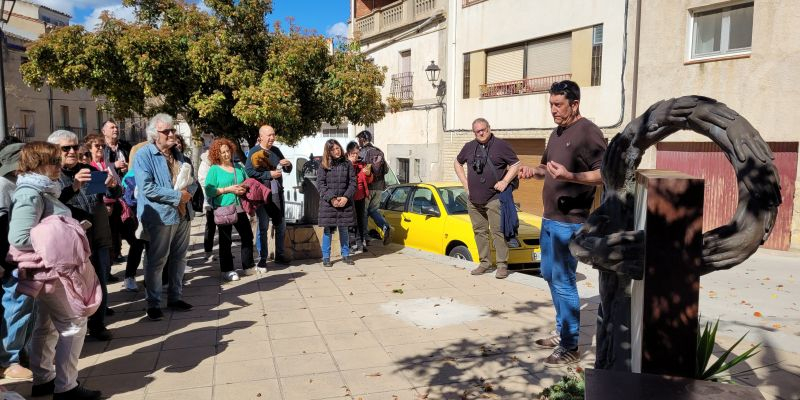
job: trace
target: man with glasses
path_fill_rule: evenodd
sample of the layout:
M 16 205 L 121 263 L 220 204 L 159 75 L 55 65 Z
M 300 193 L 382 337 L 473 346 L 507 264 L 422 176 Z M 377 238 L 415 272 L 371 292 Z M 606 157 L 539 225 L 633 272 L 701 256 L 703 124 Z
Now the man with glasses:
M 194 182 L 185 189 L 179 190 L 174 189 L 181 166 L 187 162 L 182 153 L 175 148 L 177 141 L 173 118 L 166 114 L 158 114 L 150 119 L 146 129 L 149 143 L 142 147 L 135 158 L 133 167 L 137 191 L 137 215 L 149 243 L 146 254 L 145 275 L 147 310 L 147 317 L 152 320 L 163 320 L 163 313 L 160 308 L 162 284 L 162 272 L 166 267 L 168 280 L 168 297 L 167 306 L 174 311 L 189 311 L 194 307 L 182 300 L 182 282 L 186 264 L 185 260 L 189 242 L 190 221 L 193 216 L 192 207 L 188 205 L 197 186 Z
M 105 162 L 112 166 L 119 177 L 123 177 L 128 170 L 128 164 L 131 147 L 130 143 L 119 139 L 119 128 L 114 120 L 108 119 L 102 125 L 101 130 L 102 134 L 105 139 L 105 146 L 103 150 Z M 120 231 L 125 228 L 122 223 L 122 209 L 121 204 L 117 203 L 113 205 L 113 212 L 109 217 L 112 223 L 111 228 L 112 247 L 111 252 L 113 262 L 124 262 L 125 258 L 121 253 L 121 249 L 123 232 Z M 120 280 L 109 273 L 109 282 L 112 283 Z M 127 236 L 130 232 L 124 232 Z
M 541 275 L 548 283 L 556 314 L 556 329 L 550 336 L 535 340 L 537 346 L 554 349 L 553 353 L 544 361 L 546 365 L 555 367 L 579 362 L 578 342 L 580 323 L 579 297 L 576 285 L 576 274 L 577 260 L 571 255 L 568 246 L 573 235 L 587 218 L 595 196 L 595 186 L 602 183 L 600 168 L 606 147 L 602 132 L 594 123 L 581 116 L 579 108 L 581 90 L 575 82 L 566 80 L 552 84 L 549 94 L 550 111 L 557 126 L 550 135 L 540 165 L 534 167 L 522 166 L 519 174 L 521 178 L 545 179 L 542 193 L 544 210 L 540 241 L 542 254 Z
M 491 232 L 496 253 L 496 278 L 503 279 L 508 276 L 508 247 L 501 229 L 501 208 L 500 195 L 517 175 L 520 163 L 516 154 L 507 142 L 493 135 L 488 121 L 483 118 L 478 118 L 471 124 L 475 139 L 465 144 L 454 162 L 455 172 L 468 194 L 468 211 L 473 227 L 480 260 L 479 266 L 472 270 L 471 275 L 480 275 L 487 272 L 492 266 L 490 258 L 489 232 Z M 465 174 L 463 165 L 467 164 L 467 174 Z

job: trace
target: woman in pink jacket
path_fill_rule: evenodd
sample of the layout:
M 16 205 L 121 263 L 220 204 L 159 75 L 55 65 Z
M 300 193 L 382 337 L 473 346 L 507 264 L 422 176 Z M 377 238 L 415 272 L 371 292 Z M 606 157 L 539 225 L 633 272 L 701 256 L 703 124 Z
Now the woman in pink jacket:
M 87 317 L 78 315 L 69 305 L 67 292 L 59 280 L 51 281 L 52 291 L 42 291 L 36 298 L 37 312 L 31 345 L 30 364 L 33 375 L 32 397 L 53 394 L 53 400 L 80 399 L 98 400 L 102 393 L 79 386 L 77 365 L 86 332 Z M 31 230 L 43 219 L 52 215 L 71 216 L 70 210 L 58 200 L 61 190 L 59 179 L 61 171 L 61 149 L 56 145 L 44 142 L 31 142 L 22 148 L 19 161 L 17 185 L 12 202 L 9 236 L 9 244 L 19 251 L 32 251 Z

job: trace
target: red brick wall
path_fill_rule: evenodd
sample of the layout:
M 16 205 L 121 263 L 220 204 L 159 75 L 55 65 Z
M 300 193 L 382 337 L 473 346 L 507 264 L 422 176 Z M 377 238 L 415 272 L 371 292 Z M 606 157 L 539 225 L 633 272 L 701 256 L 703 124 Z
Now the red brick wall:
M 365 16 L 369 14 L 375 9 L 380 8 L 392 3 L 396 2 L 398 0 L 354 0 L 355 6 L 355 18 L 359 18 Z

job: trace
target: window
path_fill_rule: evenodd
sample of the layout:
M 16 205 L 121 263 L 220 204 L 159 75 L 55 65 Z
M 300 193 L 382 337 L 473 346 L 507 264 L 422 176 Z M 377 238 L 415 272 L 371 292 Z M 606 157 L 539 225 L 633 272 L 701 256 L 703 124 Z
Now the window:
M 566 33 L 517 44 L 502 49 L 490 50 L 486 52 L 486 84 L 481 86 L 480 98 L 482 98 L 546 92 L 554 82 L 566 79 L 571 79 L 572 53 L 572 33 Z
M 81 132 L 79 135 L 85 136 L 87 131 L 86 110 L 86 108 L 79 108 L 79 128 L 78 128 Z M 120 129 L 123 130 L 124 132 L 124 129 Z
M 538 78 L 551 76 L 569 74 L 571 71 L 572 55 L 571 32 L 570 34 L 555 36 L 542 39 L 531 42 L 526 45 L 526 53 L 525 78 Z
M 67 129 L 68 131 L 71 127 L 70 128 L 69 111 L 69 107 L 64 105 L 62 105 L 61 107 L 60 105 L 62 129 Z
M 409 178 L 410 160 L 407 158 L 398 158 L 398 179 L 400 183 L 409 183 Z
M 521 46 L 492 51 L 487 53 L 486 84 L 515 81 L 523 79 L 524 71 L 525 48 Z
M 386 204 L 386 210 L 403 212 L 405 210 L 405 206 L 410 193 L 411 187 L 399 187 L 393 191 Z
M 414 163 L 413 176 L 417 181 L 421 181 L 421 160 L 419 159 L 414 159 Z
M 455 187 L 438 188 L 438 191 L 445 208 L 449 214 L 468 214 L 467 195 L 463 187 L 459 186 L 453 186 Z
M 712 57 L 734 54 L 748 53 L 751 49 L 752 37 L 754 3 L 750 2 L 701 12 L 692 13 L 691 55 L 692 59 Z
M 348 138 L 348 129 L 345 125 L 344 127 L 331 127 L 323 128 L 322 131 L 324 137 Z
M 417 188 L 414 193 L 411 205 L 411 212 L 418 214 L 423 214 L 423 207 L 431 207 L 436 210 L 439 210 L 433 197 L 433 192 L 426 188 Z
M 468 99 L 470 95 L 470 53 L 465 53 L 463 59 L 463 98 Z
M 591 76 L 591 86 L 599 86 L 601 83 L 601 70 L 602 60 L 603 38 L 603 25 L 601 24 L 593 27 L 592 44 L 592 53 Z
M 29 110 L 20 110 L 20 116 L 21 126 L 17 128 L 17 137 L 35 137 L 35 111 Z

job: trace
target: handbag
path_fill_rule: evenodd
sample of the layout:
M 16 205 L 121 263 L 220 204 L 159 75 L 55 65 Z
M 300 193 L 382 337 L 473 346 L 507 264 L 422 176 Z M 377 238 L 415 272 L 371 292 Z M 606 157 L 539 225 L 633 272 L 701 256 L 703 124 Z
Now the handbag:
M 235 224 L 238 218 L 238 214 L 241 210 L 241 205 L 240 205 L 238 196 L 236 196 L 236 202 L 237 204 L 219 207 L 214 208 L 213 212 L 214 216 L 214 221 L 216 225 L 231 225 Z M 236 168 L 234 165 L 233 175 L 234 173 L 234 184 L 236 184 Z

